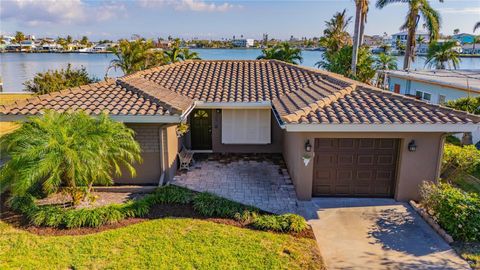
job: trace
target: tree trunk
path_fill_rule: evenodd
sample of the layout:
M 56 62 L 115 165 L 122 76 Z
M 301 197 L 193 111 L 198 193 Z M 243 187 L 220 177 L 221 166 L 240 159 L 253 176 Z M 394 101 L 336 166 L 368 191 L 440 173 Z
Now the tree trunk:
M 363 45 L 364 41 L 364 35 L 365 25 L 366 21 L 365 23 L 365 18 L 366 14 L 361 13 L 360 29 L 359 40 L 359 47 L 361 47 Z
M 361 5 L 359 1 L 355 1 L 356 3 L 356 9 L 355 24 L 354 28 L 353 45 L 352 57 L 351 68 L 351 72 L 354 77 L 356 74 L 356 69 L 358 57 L 359 41 L 359 35 L 361 15 Z
M 405 54 L 404 61 L 403 69 L 406 70 L 410 68 L 411 61 L 413 57 L 414 53 L 414 46 L 415 30 L 415 26 L 413 23 L 413 25 L 409 27 L 408 31 L 407 42 L 405 50 Z

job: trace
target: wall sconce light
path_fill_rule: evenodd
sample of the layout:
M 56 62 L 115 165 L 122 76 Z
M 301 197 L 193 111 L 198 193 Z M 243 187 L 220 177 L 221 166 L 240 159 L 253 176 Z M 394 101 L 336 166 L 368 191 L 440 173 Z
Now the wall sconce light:
M 408 151 L 413 152 L 415 152 L 417 148 L 417 145 L 416 145 L 414 140 L 411 140 L 408 145 Z
M 305 151 L 307 152 L 311 152 L 312 148 L 312 147 L 309 140 L 307 140 L 305 144 Z

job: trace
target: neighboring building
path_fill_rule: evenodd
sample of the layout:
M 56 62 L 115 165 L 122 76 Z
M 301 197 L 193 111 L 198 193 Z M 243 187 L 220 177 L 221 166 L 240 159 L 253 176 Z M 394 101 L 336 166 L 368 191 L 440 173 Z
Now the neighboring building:
M 480 43 L 475 43 L 477 44 L 470 43 L 472 44 L 464 44 L 462 47 L 462 52 L 465 54 L 480 54 Z
M 406 45 L 407 41 L 408 33 L 407 31 L 403 31 L 392 35 L 391 42 L 392 47 L 396 48 L 396 43 L 398 39 L 402 44 Z M 415 40 L 417 40 L 421 35 L 424 39 L 424 42 L 428 43 L 429 39 L 429 34 L 423 31 L 417 31 L 415 35 Z
M 416 53 L 421 54 L 426 54 L 428 53 L 429 45 L 431 44 L 427 43 L 423 42 L 424 43 L 418 44 L 416 46 Z M 456 46 L 451 49 L 459 53 L 462 53 L 463 51 L 461 44 L 458 40 L 454 40 L 456 41 Z M 435 41 L 439 44 L 442 44 L 447 41 L 451 41 L 450 40 L 444 39 L 439 39 Z
M 411 96 L 430 103 L 443 105 L 448 101 L 470 96 L 473 97 L 480 95 L 480 70 L 433 70 L 411 71 L 387 71 L 390 91 L 401 94 Z M 474 144 L 480 140 L 480 130 L 472 134 Z
M 246 48 L 255 46 L 254 45 L 254 39 L 235 39 L 233 40 L 232 41 L 232 45 L 235 47 L 244 47 Z
M 475 36 L 470 34 L 462 33 L 461 34 L 453 35 L 452 38 L 458 41 L 462 44 L 474 43 Z
M 106 52 L 116 44 L 110 43 L 101 43 L 103 44 L 98 44 L 93 47 L 92 50 L 94 52 Z
M 447 134 L 479 130 L 480 117 L 435 105 L 379 89 L 329 72 L 293 65 L 275 60 L 214 60 L 210 61 L 187 61 L 153 68 L 116 79 L 65 90 L 58 93 L 38 96 L 19 103 L 0 107 L 1 121 L 21 120 L 30 115 L 37 115 L 48 108 L 62 112 L 81 109 L 93 116 L 106 111 L 112 119 L 123 122 L 135 131 L 135 135 L 142 148 L 143 163 L 134 165 L 138 174 L 132 178 L 127 175 L 114 179 L 117 184 L 159 184 L 161 178 L 171 182 L 177 170 L 177 154 L 183 145 L 195 151 L 211 153 L 242 153 L 246 154 L 271 153 L 282 154 L 299 199 L 307 200 L 317 196 L 383 197 L 404 201 L 419 198 L 419 185 L 424 181 L 438 181 L 444 139 Z M 189 132 L 181 138 L 177 137 L 176 126 L 185 121 L 190 125 Z M 245 167 L 252 166 L 246 161 Z

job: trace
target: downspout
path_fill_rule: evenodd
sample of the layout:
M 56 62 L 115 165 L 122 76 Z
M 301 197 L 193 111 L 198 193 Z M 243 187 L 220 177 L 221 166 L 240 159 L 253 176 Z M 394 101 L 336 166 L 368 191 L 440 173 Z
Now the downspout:
M 437 156 L 437 165 L 434 182 L 437 183 L 440 181 L 441 171 L 444 148 L 445 142 L 445 138 L 451 133 L 443 133 L 440 138 Z
M 160 125 L 159 130 L 159 154 L 161 170 L 161 175 L 158 184 L 158 186 L 162 186 L 164 184 L 165 176 L 165 165 L 164 146 L 164 134 L 163 125 Z

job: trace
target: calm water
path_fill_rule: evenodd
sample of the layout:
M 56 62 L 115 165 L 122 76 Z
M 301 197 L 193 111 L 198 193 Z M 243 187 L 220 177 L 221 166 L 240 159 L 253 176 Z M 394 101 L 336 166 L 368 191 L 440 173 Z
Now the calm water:
M 106 70 L 110 61 L 115 57 L 111 54 L 90 54 L 68 53 L 56 54 L 54 53 L 46 54 L 4 53 L 0 55 L 0 73 L 3 80 L 3 88 L 5 92 L 20 92 L 23 88 L 23 82 L 33 78 L 36 73 L 45 71 L 51 69 L 58 69 L 66 66 L 69 62 L 75 67 L 85 66 L 88 73 L 101 79 L 104 78 Z M 254 60 L 262 51 L 258 49 L 198 49 L 197 51 L 202 59 L 217 60 L 224 59 L 231 60 L 235 59 L 248 60 Z M 315 51 L 303 51 L 302 55 L 304 59 L 302 65 L 313 67 L 321 58 L 323 52 Z M 460 69 L 480 69 L 480 58 L 462 58 Z M 412 66 L 419 69 L 424 68 L 424 59 L 419 56 Z M 116 71 L 111 70 L 108 76 L 122 76 L 121 71 Z M 398 60 L 399 67 L 402 67 L 403 57 L 399 55 Z

